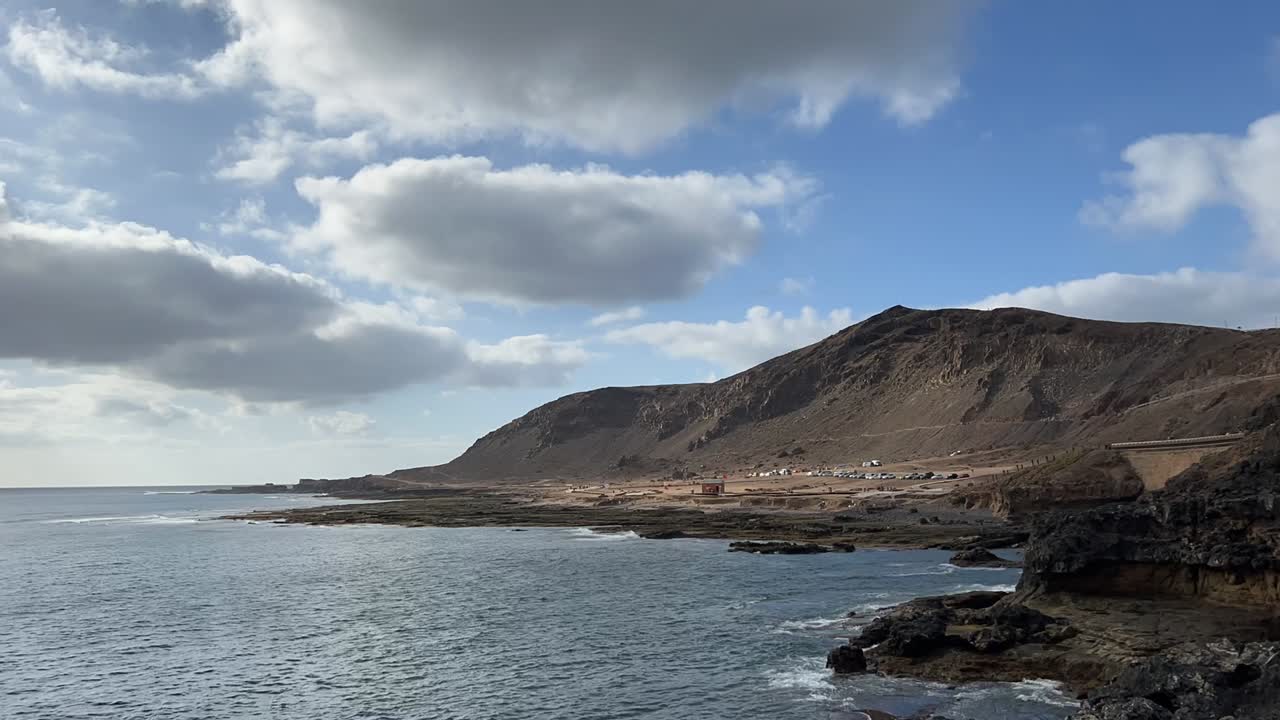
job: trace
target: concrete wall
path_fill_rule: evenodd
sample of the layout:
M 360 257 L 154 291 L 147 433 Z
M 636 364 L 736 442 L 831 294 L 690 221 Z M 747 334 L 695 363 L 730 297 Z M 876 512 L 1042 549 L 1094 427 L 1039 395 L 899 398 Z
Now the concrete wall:
M 1206 455 L 1222 451 L 1230 445 L 1216 444 L 1187 448 L 1156 448 L 1125 450 L 1121 452 L 1129 461 L 1143 481 L 1144 487 L 1147 491 L 1163 489 L 1169 480 L 1202 459 Z

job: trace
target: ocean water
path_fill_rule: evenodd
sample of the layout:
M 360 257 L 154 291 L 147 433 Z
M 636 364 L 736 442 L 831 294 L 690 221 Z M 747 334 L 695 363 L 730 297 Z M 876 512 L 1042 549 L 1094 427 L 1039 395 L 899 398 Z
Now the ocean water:
M 656 720 L 696 718 L 858 718 L 857 709 L 872 708 L 904 715 L 928 709 L 950 717 L 1044 720 L 1066 716 L 1074 705 L 1049 682 L 953 686 L 871 676 L 834 678 L 823 668 L 825 653 L 880 607 L 921 595 L 1013 585 L 1017 570 L 956 569 L 937 551 L 876 551 L 808 556 L 756 556 L 726 552 L 727 542 L 704 540 L 645 541 L 632 535 L 601 536 L 584 529 L 413 529 L 371 526 L 332 528 L 255 524 L 211 519 L 238 510 L 333 502 L 309 497 L 182 495 L 140 488 L 0 491 L 0 718 L 221 720 L 247 718 L 330 719 L 646 718 Z M 855 608 L 867 615 L 852 624 L 843 616 Z

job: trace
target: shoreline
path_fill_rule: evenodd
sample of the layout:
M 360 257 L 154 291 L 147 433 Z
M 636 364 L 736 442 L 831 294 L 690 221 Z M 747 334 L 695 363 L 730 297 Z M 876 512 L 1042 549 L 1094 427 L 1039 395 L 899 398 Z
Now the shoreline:
M 221 519 L 294 524 L 323 525 L 373 524 L 418 527 L 588 528 L 597 531 L 633 532 L 648 539 L 698 538 L 732 540 L 772 540 L 830 545 L 851 543 L 857 547 L 958 550 L 976 548 L 1012 548 L 1024 542 L 1028 533 L 1021 526 L 970 513 L 939 510 L 939 514 L 927 515 L 916 509 L 899 508 L 888 512 L 814 512 L 736 507 L 649 506 L 562 504 L 539 502 L 521 494 L 476 490 L 441 491 L 431 496 L 394 499 L 337 496 L 333 499 L 377 500 L 373 502 L 255 511 L 225 516 Z

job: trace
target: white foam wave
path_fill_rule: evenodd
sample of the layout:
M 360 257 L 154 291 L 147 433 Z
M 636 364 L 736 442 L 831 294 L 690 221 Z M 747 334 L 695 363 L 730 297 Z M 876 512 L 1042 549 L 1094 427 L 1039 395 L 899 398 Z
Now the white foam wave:
M 1021 701 L 1038 703 L 1062 707 L 1079 707 L 1079 702 L 1063 692 L 1061 683 L 1052 680 L 1028 679 L 1011 685 L 1017 693 L 1016 697 Z
M 190 517 L 178 517 L 155 514 L 136 516 L 110 516 L 75 518 L 62 518 L 42 521 L 46 524 L 108 524 L 112 523 L 129 524 L 182 524 L 198 522 L 198 518 Z
M 775 634 L 803 634 L 820 630 L 845 627 L 848 619 L 844 617 L 834 618 L 816 618 L 801 620 L 789 620 L 781 623 L 771 632 Z
M 1016 588 L 1016 584 L 963 584 L 952 587 L 947 594 L 955 593 L 974 592 L 984 591 L 989 592 L 1013 592 Z
M 935 569 L 912 572 L 896 573 L 888 575 L 891 577 L 907 577 L 937 575 L 949 575 L 962 568 L 946 563 L 944 563 L 937 566 Z
M 765 671 L 768 687 L 782 689 L 809 690 L 808 699 L 816 701 L 832 700 L 835 687 L 831 681 L 831 674 L 822 667 L 820 663 L 806 661 L 785 669 Z
M 635 531 L 613 532 L 600 532 L 587 528 L 575 528 L 568 531 L 575 539 L 593 541 L 611 541 L 640 539 L 640 537 Z
M 199 491 L 144 491 L 142 495 L 182 495 L 195 494 Z
M 963 567 L 952 565 L 949 563 L 944 563 L 945 566 L 953 568 L 956 570 L 973 571 L 987 571 L 1002 572 L 1012 570 L 1016 570 L 1016 568 L 988 567 L 976 566 Z

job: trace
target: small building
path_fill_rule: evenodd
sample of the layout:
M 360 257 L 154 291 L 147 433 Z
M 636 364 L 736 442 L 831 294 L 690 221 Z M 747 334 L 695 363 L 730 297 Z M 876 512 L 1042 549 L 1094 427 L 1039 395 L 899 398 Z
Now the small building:
M 725 483 L 723 479 L 716 479 L 712 480 L 704 480 L 701 484 L 701 495 L 707 495 L 718 496 L 724 494 L 725 488 Z

